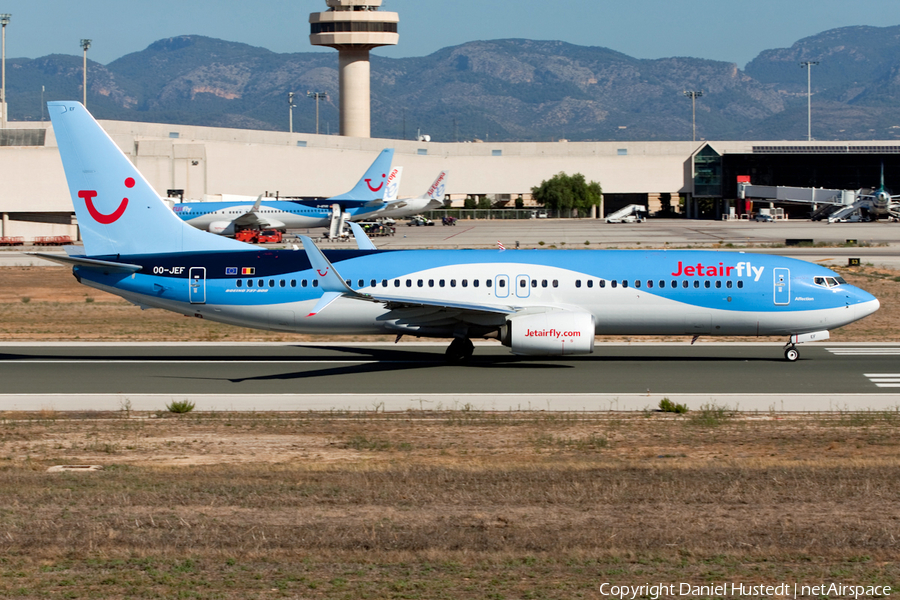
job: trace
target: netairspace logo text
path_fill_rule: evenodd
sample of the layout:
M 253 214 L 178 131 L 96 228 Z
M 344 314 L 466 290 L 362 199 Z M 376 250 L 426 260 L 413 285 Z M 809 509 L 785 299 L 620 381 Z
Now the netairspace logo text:
M 656 600 L 664 596 L 669 597 L 681 596 L 698 597 L 737 597 L 748 596 L 787 597 L 791 598 L 810 597 L 851 598 L 855 599 L 890 597 L 893 589 L 889 586 L 868 586 L 831 583 L 821 583 L 812 585 L 796 583 L 784 583 L 773 585 L 734 583 L 727 583 L 696 585 L 688 583 L 667 584 L 621 585 L 603 583 L 599 590 L 601 595 L 620 599 L 636 600 L 641 597 Z

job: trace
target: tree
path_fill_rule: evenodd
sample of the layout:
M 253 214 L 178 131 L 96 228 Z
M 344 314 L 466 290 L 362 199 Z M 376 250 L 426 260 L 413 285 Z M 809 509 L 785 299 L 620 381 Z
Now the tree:
M 475 209 L 477 203 L 476 199 L 470 196 L 467 196 L 464 201 L 464 208 L 467 209 Z
M 580 172 L 570 176 L 561 172 L 547 180 L 543 181 L 540 186 L 532 188 L 532 194 L 535 200 L 543 206 L 559 213 L 577 209 L 580 214 L 588 214 L 592 206 L 599 206 L 602 200 L 602 188 L 598 182 L 587 183 L 584 176 Z
M 481 196 L 478 201 L 477 206 L 478 209 L 487 210 L 491 209 L 492 207 L 491 201 L 485 196 Z

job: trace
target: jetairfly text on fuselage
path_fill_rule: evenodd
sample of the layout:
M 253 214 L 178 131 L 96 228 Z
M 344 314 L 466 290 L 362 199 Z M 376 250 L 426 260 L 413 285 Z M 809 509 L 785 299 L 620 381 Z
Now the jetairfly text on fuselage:
M 679 260 L 677 269 L 671 276 L 722 277 L 731 277 L 733 271 L 736 271 L 738 277 L 753 277 L 755 281 L 759 281 L 765 267 L 753 267 L 750 262 L 739 262 L 734 266 L 726 266 L 720 262 L 718 266 L 704 265 L 701 262 L 696 265 L 685 265 Z

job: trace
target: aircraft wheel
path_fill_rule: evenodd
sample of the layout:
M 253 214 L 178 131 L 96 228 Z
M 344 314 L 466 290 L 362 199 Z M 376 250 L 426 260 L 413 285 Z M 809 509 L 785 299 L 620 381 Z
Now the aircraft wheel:
M 474 344 L 467 338 L 454 338 L 445 352 L 446 359 L 449 363 L 456 364 L 466 363 L 471 357 L 474 351 Z
M 798 360 L 799 356 L 799 352 L 794 346 L 789 348 L 785 349 L 784 355 L 786 360 L 790 362 L 794 362 Z

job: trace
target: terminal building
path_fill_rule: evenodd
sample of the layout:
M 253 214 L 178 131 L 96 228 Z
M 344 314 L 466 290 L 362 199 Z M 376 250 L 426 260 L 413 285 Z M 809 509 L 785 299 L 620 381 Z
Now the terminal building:
M 395 147 L 394 164 L 404 167 L 400 196 L 415 196 L 425 191 L 440 170 L 450 170 L 447 192 L 456 207 L 467 197 L 486 196 L 500 206 L 519 197 L 530 200 L 531 189 L 559 172 L 578 173 L 601 184 L 605 201 L 595 217 L 601 217 L 631 203 L 646 206 L 649 212 L 715 220 L 731 213 L 740 214 L 756 208 L 738 200 L 738 177 L 748 178 L 753 184 L 858 190 L 877 187 L 883 163 L 887 188 L 900 191 L 900 147 L 894 142 L 759 142 L 745 141 L 645 142 L 444 143 L 101 120 L 103 127 L 161 195 L 197 200 L 220 194 L 265 195 L 285 197 L 324 198 L 349 190 L 382 148 Z M 75 235 L 73 208 L 50 124 L 12 123 L 0 132 L 0 210 L 3 236 Z M 798 207 L 794 216 L 806 217 L 809 207 Z
M 454 206 L 461 206 L 467 197 L 487 197 L 497 206 L 513 206 L 517 198 L 529 204 L 532 189 L 559 172 L 583 174 L 587 180 L 601 183 L 604 203 L 590 217 L 601 218 L 631 204 L 644 206 L 651 215 L 714 219 L 753 212 L 753 202 L 739 198 L 738 179 L 759 186 L 790 186 L 855 190 L 877 187 L 883 164 L 887 187 L 900 188 L 900 147 L 894 142 L 759 142 L 745 141 L 450 143 L 370 138 L 370 49 L 399 43 L 399 14 L 381 10 L 382 0 L 325 0 L 327 11 L 310 14 L 310 44 L 335 48 L 339 54 L 341 136 L 101 120 L 101 125 L 161 195 L 193 201 L 225 194 L 310 198 L 326 198 L 349 190 L 382 149 L 395 148 L 394 165 L 404 167 L 399 197 L 417 196 L 425 191 L 440 171 L 449 170 L 447 193 Z M 8 123 L 0 132 L 0 237 L 78 236 L 73 209 L 50 123 Z M 788 207 L 794 216 L 808 216 L 810 206 Z

